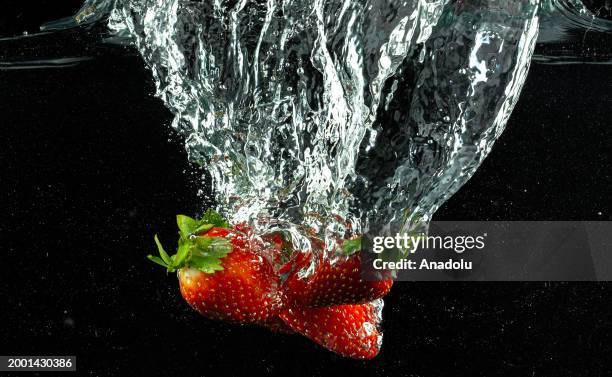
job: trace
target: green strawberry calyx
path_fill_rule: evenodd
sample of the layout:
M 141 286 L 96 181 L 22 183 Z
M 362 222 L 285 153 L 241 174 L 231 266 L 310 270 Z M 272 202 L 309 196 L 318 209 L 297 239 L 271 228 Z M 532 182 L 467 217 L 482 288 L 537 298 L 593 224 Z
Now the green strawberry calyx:
M 173 255 L 169 255 L 164 249 L 156 234 L 154 238 L 160 256 L 148 255 L 147 258 L 153 262 L 167 269 L 168 272 L 174 272 L 179 269 L 188 267 L 197 269 L 205 273 L 213 273 L 217 271 L 223 270 L 221 259 L 232 251 L 232 244 L 227 238 L 214 236 L 207 236 L 206 232 L 215 227 L 229 228 L 229 223 L 220 215 L 209 208 L 199 220 L 190 217 L 185 215 L 177 215 L 177 223 L 179 230 L 179 236 L 177 252 Z
M 339 253 L 346 256 L 349 256 L 354 254 L 361 250 L 362 246 L 362 238 L 360 237 L 355 237 L 357 238 L 353 238 L 345 240 L 344 241 L 341 246 L 340 250 L 338 250 Z

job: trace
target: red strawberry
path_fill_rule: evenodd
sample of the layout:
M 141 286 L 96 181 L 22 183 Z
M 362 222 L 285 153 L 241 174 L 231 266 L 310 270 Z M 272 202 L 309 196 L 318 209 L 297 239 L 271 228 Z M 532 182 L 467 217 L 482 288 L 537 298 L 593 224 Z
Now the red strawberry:
M 165 252 L 156 238 L 161 258 L 149 256 L 151 260 L 165 267 L 172 272 L 178 270 L 178 275 L 181 294 L 188 303 L 201 314 L 209 318 L 242 323 L 264 323 L 275 317 L 278 312 L 280 300 L 277 293 L 278 285 L 278 278 L 269 262 L 256 252 L 256 248 L 251 247 L 249 239 L 240 232 L 221 227 L 228 224 L 211 221 L 210 216 L 197 221 L 188 217 L 179 215 L 177 219 L 180 231 L 179 247 L 177 253 L 171 257 Z
M 291 256 L 290 246 L 278 235 L 255 236 L 249 227 L 238 225 L 230 229 L 229 224 L 216 213 L 209 210 L 200 221 L 182 215 L 176 216 L 180 235 L 177 253 L 169 257 L 155 236 L 160 255 L 148 258 L 171 272 L 178 271 L 181 294 L 192 307 L 206 317 L 238 323 L 256 323 L 277 332 L 298 332 L 325 347 L 342 355 L 355 358 L 370 359 L 376 356 L 380 348 L 382 337 L 378 327 L 381 317 L 382 300 L 359 304 L 352 304 L 381 297 L 388 292 L 392 283 L 391 279 L 375 282 L 364 281 L 360 275 L 360 254 L 353 254 L 357 249 L 355 240 L 346 241 L 343 245 L 343 254 L 334 256 L 331 260 L 323 258 L 320 252 L 294 253 L 289 263 L 284 263 L 285 258 Z M 286 279 L 282 299 L 279 290 L 281 273 Z M 312 242 L 316 250 L 322 249 L 322 243 L 316 240 Z M 334 305 L 325 307 L 307 307 L 303 305 L 313 306 Z
M 222 261 L 225 270 L 212 273 L 206 273 L 193 268 L 183 268 L 178 271 L 178 275 L 181 293 L 185 300 L 197 311 L 208 318 L 241 323 L 263 323 L 275 316 L 279 302 L 276 295 L 277 281 L 274 276 L 271 266 L 261 257 L 249 250 L 234 248 Z
M 371 303 L 354 305 L 342 305 L 319 308 L 294 308 L 283 310 L 280 315 L 281 319 L 293 330 L 305 336 L 326 348 L 343 356 L 361 359 L 372 359 L 378 354 L 382 341 L 382 334 L 379 329 L 381 317 L 382 300 L 378 300 Z
M 277 272 L 280 274 L 284 273 L 282 269 L 285 267 L 292 253 L 292 247 L 289 242 L 286 241 L 282 234 L 278 233 L 269 233 L 262 236 L 260 239 L 263 245 L 262 250 L 262 254 L 265 255 L 272 264 Z
M 322 253 L 312 252 L 301 252 L 296 254 L 293 259 L 282 271 L 291 270 L 289 276 L 282 286 L 287 299 L 293 306 L 314 307 L 321 307 L 333 305 L 365 303 L 383 297 L 390 291 L 393 281 L 389 272 L 384 272 L 379 280 L 368 281 L 363 279 L 361 275 L 361 256 L 359 252 L 355 253 L 358 243 L 350 240 L 352 244 L 345 242 L 343 254 L 337 253 L 331 257 L 324 257 Z

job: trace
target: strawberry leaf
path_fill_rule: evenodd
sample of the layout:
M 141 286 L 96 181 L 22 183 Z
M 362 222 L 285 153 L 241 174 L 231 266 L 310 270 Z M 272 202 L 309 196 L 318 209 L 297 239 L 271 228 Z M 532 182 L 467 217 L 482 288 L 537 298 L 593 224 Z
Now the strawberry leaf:
M 147 258 L 153 262 L 165 268 L 168 268 L 168 265 L 160 258 L 156 256 L 150 255 L 148 255 Z
M 350 240 L 345 240 L 342 245 L 340 253 L 347 256 L 351 255 L 361 250 L 361 237 L 357 237 L 359 238 L 348 239 Z
M 218 237 L 198 237 L 194 240 L 196 246 L 193 251 L 194 256 L 212 256 L 219 259 L 224 257 L 232 250 L 232 246 L 228 239 Z
M 220 259 L 212 256 L 192 256 L 190 262 L 190 266 L 201 271 L 205 273 L 213 273 L 216 271 L 224 270 L 223 269 Z
M 203 224 L 197 227 L 193 232 L 193 234 L 198 234 L 207 232 L 214 227 L 214 224 L 206 223 L 208 224 Z
M 222 262 L 221 259 L 225 257 L 232 250 L 232 246 L 228 239 L 217 237 L 204 237 L 198 237 L 193 240 L 192 254 L 189 263 L 190 267 L 195 268 L 206 273 L 213 273 L 216 271 L 223 270 Z
M 201 220 L 200 220 L 202 224 L 212 224 L 216 227 L 230 228 L 228 221 L 221 216 L 220 214 L 215 211 L 211 209 L 208 209 L 202 216 Z
M 209 237 L 204 234 L 214 227 L 229 227 L 229 223 L 214 211 L 208 210 L 200 220 L 195 219 L 184 215 L 177 215 L 177 224 L 179 228 L 179 235 L 178 246 L 176 254 L 169 256 L 156 235 L 154 239 L 158 249 L 160 257 L 150 255 L 146 257 L 153 262 L 166 268 L 168 272 L 173 272 L 179 269 L 187 266 L 195 268 L 207 273 L 213 273 L 219 270 L 223 270 L 221 259 L 225 257 L 228 253 L 232 251 L 232 245 L 230 241 L 223 237 Z
M 192 234 L 193 234 L 196 229 L 202 225 L 201 222 L 188 216 L 178 214 L 176 217 L 179 230 L 182 237 L 187 238 Z
M 201 219 L 197 220 L 185 215 L 177 215 L 177 224 L 179 228 L 181 236 L 187 238 L 192 235 L 206 232 L 214 227 L 222 227 L 229 228 L 229 223 L 219 214 L 211 209 L 208 209 L 204 214 Z
M 189 240 L 182 237 L 181 237 L 178 242 L 178 247 L 176 255 L 174 257 L 174 265 L 178 268 L 182 267 L 184 264 L 187 257 L 192 246 L 189 241 Z
M 156 234 L 154 237 L 154 239 L 156 244 L 160 255 L 162 259 L 166 264 L 168 266 L 172 264 L 172 260 L 168 254 L 166 252 L 160 242 Z

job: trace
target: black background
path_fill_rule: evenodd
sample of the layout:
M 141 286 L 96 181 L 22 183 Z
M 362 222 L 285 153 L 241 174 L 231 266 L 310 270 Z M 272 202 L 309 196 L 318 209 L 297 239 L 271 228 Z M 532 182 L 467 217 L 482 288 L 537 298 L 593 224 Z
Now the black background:
M 181 142 L 169 126 L 172 116 L 154 95 L 151 77 L 134 51 L 117 47 L 98 50 L 94 59 L 69 68 L 0 71 L 0 106 L 2 185 L 0 336 L 0 355 L 77 355 L 78 374 L 96 376 L 138 375 L 193 376 L 280 374 L 307 376 L 332 374 L 393 376 L 482 375 L 543 376 L 608 376 L 607 360 L 612 350 L 612 287 L 605 283 L 397 283 L 385 302 L 384 320 L 385 340 L 380 356 L 369 362 L 340 358 L 298 336 L 272 334 L 260 328 L 232 326 L 200 318 L 181 300 L 174 275 L 166 275 L 143 257 L 153 250 L 152 234 L 171 241 L 175 236 L 174 214 L 200 212 L 204 204 L 197 194 L 200 171 L 188 164 Z M 478 172 L 437 214 L 437 220 L 612 220 L 610 203 L 612 130 L 610 122 L 612 67 L 599 65 L 546 66 L 533 65 L 518 105 L 504 133 Z

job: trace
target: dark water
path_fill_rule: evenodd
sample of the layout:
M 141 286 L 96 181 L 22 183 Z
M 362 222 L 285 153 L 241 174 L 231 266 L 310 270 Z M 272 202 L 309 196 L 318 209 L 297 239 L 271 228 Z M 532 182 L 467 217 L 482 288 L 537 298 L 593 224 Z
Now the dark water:
M 342 359 L 297 336 L 275 335 L 259 328 L 237 327 L 209 321 L 196 315 L 180 300 L 174 276 L 166 276 L 144 259 L 153 246 L 151 235 L 157 231 L 163 239 L 174 237 L 174 214 L 199 211 L 198 171 L 187 163 L 182 143 L 170 130 L 171 116 L 156 97 L 150 75 L 134 52 L 124 47 L 99 45 L 70 35 L 51 44 L 31 39 L 22 54 L 46 52 L 48 56 L 88 56 L 93 58 L 62 69 L 0 69 L 0 103 L 3 218 L 0 224 L 3 268 L 0 289 L 0 354 L 75 354 L 78 358 L 78 375 L 101 376 L 134 375 L 195 376 L 259 374 L 323 375 L 338 374 L 391 376 L 470 375 L 555 376 L 603 376 L 609 374 L 607 360 L 612 348 L 612 287 L 606 283 L 532 283 L 484 284 L 398 283 L 385 301 L 384 323 L 385 339 L 381 354 L 370 363 Z M 507 129 L 474 177 L 438 211 L 436 219 L 612 220 L 609 197 L 612 136 L 610 122 L 612 67 L 608 65 L 558 65 L 534 64 Z

